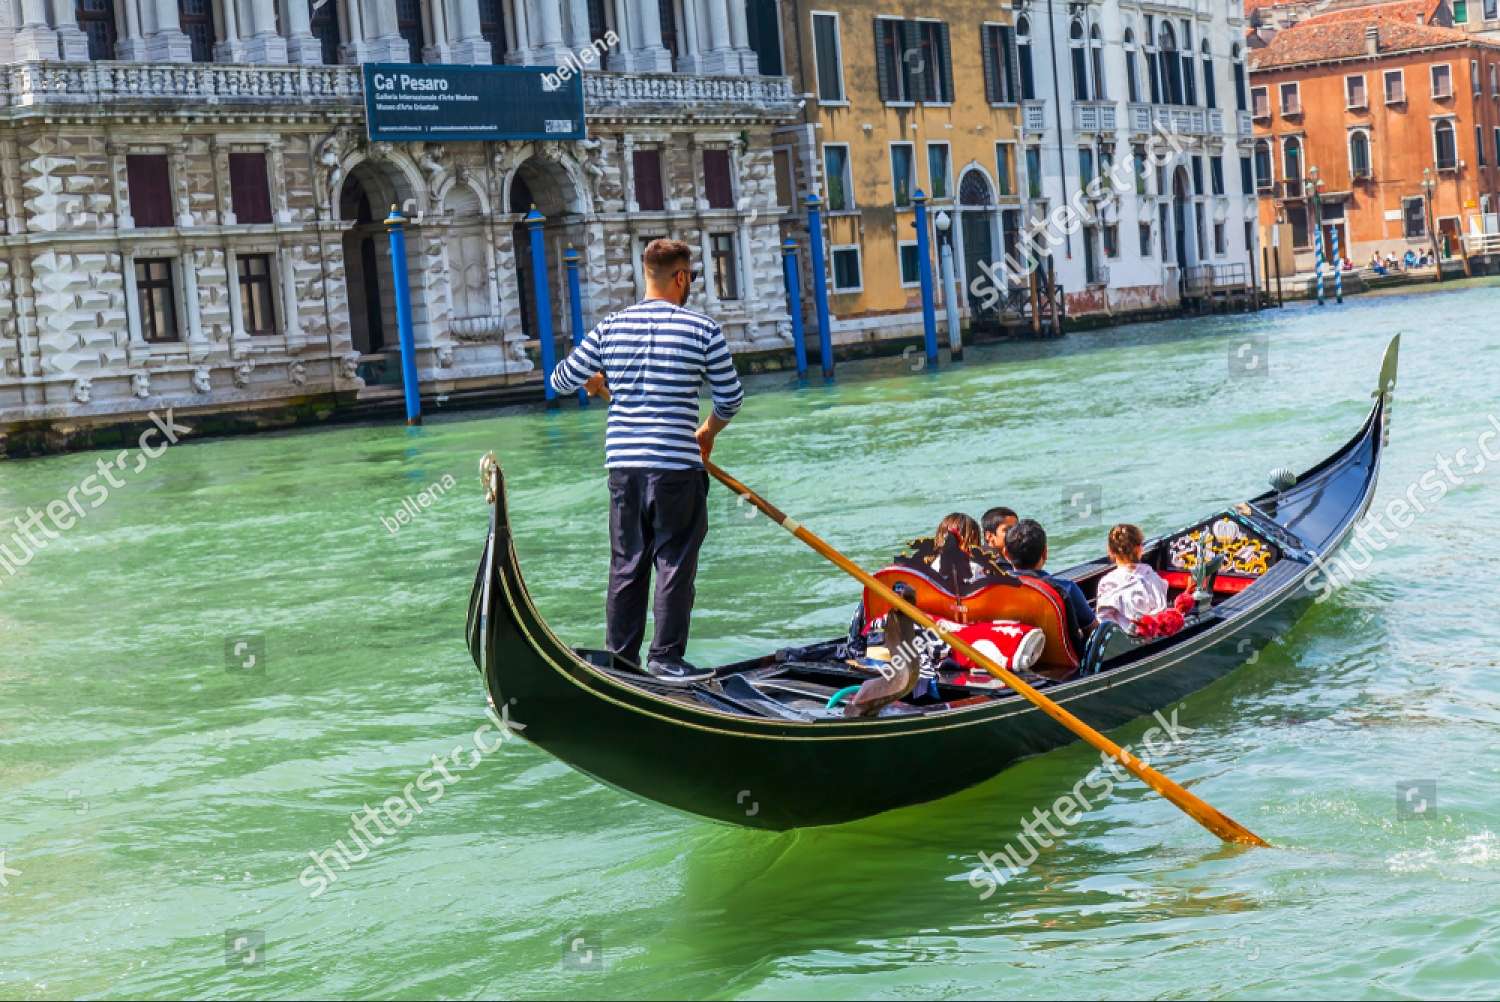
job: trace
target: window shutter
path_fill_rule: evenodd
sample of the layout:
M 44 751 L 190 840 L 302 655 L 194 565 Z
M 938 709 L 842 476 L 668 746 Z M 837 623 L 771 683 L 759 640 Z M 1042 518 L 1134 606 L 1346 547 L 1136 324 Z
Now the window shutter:
M 892 47 L 888 41 L 891 28 L 891 21 L 878 17 L 875 21 L 875 49 L 879 96 L 882 101 L 891 101 L 896 99 L 892 92 L 892 68 L 889 64 L 889 55 Z
M 245 152 L 241 153 L 230 153 L 228 157 L 232 208 L 238 223 L 268 223 L 272 221 L 270 197 L 265 156 L 264 152 Z
M 162 154 L 127 154 L 127 181 L 132 217 L 138 227 L 164 227 L 173 225 L 172 203 L 167 155 Z
M 951 103 L 954 98 L 952 75 L 952 64 L 949 26 L 946 22 L 942 22 L 938 24 L 938 36 L 940 67 L 940 78 L 941 92 L 938 96 L 938 100 Z
M 645 211 L 658 211 L 664 208 L 660 158 L 660 151 L 653 149 L 633 151 L 633 161 L 636 201 L 639 209 Z
M 727 150 L 719 149 L 708 149 L 703 151 L 703 158 L 705 185 L 705 195 L 710 208 L 725 209 L 734 207 L 730 170 L 730 158 Z
M 926 82 L 929 76 L 926 64 L 928 57 L 922 50 L 920 26 L 917 21 L 900 21 L 901 50 L 899 54 L 900 64 L 897 69 L 910 83 L 902 97 L 908 101 L 918 101 L 926 99 Z
M 982 42 L 982 59 L 984 70 L 986 100 L 991 103 L 998 103 L 1001 99 L 999 95 L 999 89 L 996 71 L 999 63 L 997 58 L 995 40 L 996 30 L 994 26 L 987 25 L 982 28 L 981 38 Z

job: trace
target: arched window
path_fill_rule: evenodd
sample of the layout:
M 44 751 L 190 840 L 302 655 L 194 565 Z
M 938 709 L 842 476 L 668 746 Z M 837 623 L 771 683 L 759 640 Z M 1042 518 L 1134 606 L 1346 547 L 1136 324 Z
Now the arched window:
M 1262 139 L 1257 141 L 1255 145 L 1254 166 L 1256 185 L 1257 189 L 1261 191 L 1271 190 L 1273 183 L 1273 163 L 1271 145 L 1270 141 Z
M 1302 177 L 1302 147 L 1300 139 L 1296 137 L 1288 137 L 1283 142 L 1283 178 L 1289 182 L 1299 182 Z
M 1073 20 L 1070 32 L 1070 46 L 1075 100 L 1086 101 L 1090 99 L 1090 91 L 1088 77 L 1088 63 L 1084 29 L 1081 21 Z
M 1096 24 L 1090 31 L 1091 64 L 1093 73 L 1094 96 L 1095 100 L 1105 100 L 1108 96 L 1105 85 L 1105 75 L 1103 69 L 1103 40 L 1100 28 Z
M 1204 85 L 1204 106 L 1210 108 L 1217 107 L 1216 83 L 1214 73 L 1213 63 L 1209 44 L 1206 40 L 1202 42 L 1200 51 L 1203 71 Z
M 1022 96 L 1023 100 L 1034 100 L 1036 93 L 1029 19 L 1023 16 L 1017 18 L 1015 27 Z
M 1157 44 L 1161 78 L 1161 102 L 1169 104 L 1182 104 L 1184 96 L 1183 66 L 1177 50 L 1176 36 L 1169 22 L 1163 21 L 1158 37 Z
M 1132 29 L 1127 28 L 1124 33 L 1124 40 L 1126 75 L 1128 99 L 1131 103 L 1139 102 L 1140 96 L 1138 61 L 1139 57 L 1135 46 L 1135 36 Z
M 1233 48 L 1233 71 L 1235 79 L 1236 97 L 1236 106 L 1238 111 L 1248 111 L 1247 92 L 1247 86 L 1243 56 L 1243 48 L 1237 43 Z
M 1456 135 L 1452 121 L 1445 119 L 1434 123 L 1434 148 L 1436 164 L 1439 170 L 1457 170 L 1458 160 L 1456 142 Z
M 1355 130 L 1350 133 L 1349 144 L 1349 153 L 1351 177 L 1358 179 L 1370 178 L 1371 174 L 1370 141 L 1367 133 L 1363 130 Z

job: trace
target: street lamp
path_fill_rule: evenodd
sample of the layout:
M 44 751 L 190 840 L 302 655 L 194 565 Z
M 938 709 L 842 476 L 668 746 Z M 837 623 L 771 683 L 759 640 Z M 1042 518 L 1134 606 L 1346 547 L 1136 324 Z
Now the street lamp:
M 1442 282 L 1442 262 L 1440 250 L 1438 245 L 1433 212 L 1433 199 L 1438 182 L 1431 167 L 1423 167 L 1423 180 L 1419 183 L 1424 192 L 1424 211 L 1425 219 L 1432 245 L 1436 274 L 1436 282 Z
M 963 350 L 959 314 L 959 295 L 955 279 L 956 270 L 953 263 L 951 233 L 952 219 L 946 210 L 940 210 L 935 218 L 934 223 L 938 236 L 940 268 L 946 319 L 951 357 L 956 360 L 962 357 Z

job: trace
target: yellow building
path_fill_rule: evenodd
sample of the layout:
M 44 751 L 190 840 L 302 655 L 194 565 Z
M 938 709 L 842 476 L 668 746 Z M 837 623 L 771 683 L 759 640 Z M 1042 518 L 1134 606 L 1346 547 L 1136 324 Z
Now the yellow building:
M 991 266 L 998 264 L 1022 226 L 1023 154 L 1019 145 L 1019 76 L 1010 3 L 981 6 L 954 0 L 930 0 L 921 4 L 873 0 L 786 0 L 781 9 L 789 75 L 804 102 L 802 123 L 783 129 L 777 168 L 794 173 L 800 203 L 811 192 L 821 197 L 832 325 L 836 343 L 908 335 L 921 329 L 918 251 L 913 194 L 927 193 L 935 294 L 941 310 L 938 239 L 942 215 L 947 217 L 962 305 L 976 321 L 994 313 L 994 296 L 986 297 Z

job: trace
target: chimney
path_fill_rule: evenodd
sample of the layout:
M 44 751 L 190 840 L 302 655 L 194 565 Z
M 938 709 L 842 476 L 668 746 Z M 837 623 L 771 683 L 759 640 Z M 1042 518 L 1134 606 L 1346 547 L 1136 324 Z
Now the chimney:
M 1365 41 L 1366 53 L 1371 56 L 1378 55 L 1379 49 L 1379 29 L 1377 24 L 1369 24 L 1365 30 Z

